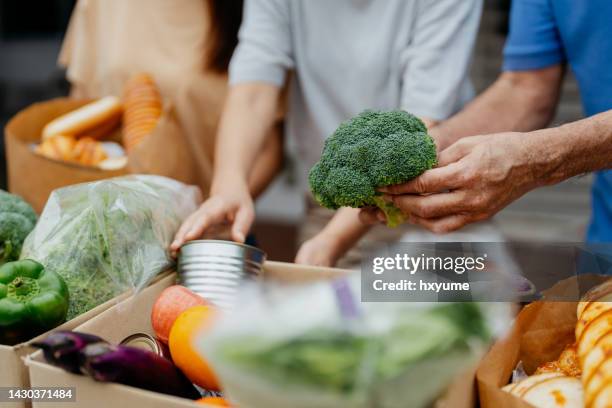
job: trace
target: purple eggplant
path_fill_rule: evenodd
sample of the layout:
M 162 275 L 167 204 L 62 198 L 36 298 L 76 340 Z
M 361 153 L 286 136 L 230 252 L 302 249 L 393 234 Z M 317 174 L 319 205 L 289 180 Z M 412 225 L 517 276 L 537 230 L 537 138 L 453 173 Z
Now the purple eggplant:
M 47 336 L 44 340 L 32 343 L 32 346 L 37 347 L 42 349 L 46 361 L 51 364 L 62 368 L 73 373 L 80 373 L 80 353 L 86 346 L 96 343 L 107 343 L 101 338 L 94 335 L 84 333 L 69 331 L 56 331 Z
M 81 352 L 81 371 L 98 381 L 113 382 L 162 393 L 190 399 L 197 399 L 202 396 L 193 385 L 172 362 L 150 351 L 133 347 L 112 345 L 107 343 L 96 343 L 87 346 Z

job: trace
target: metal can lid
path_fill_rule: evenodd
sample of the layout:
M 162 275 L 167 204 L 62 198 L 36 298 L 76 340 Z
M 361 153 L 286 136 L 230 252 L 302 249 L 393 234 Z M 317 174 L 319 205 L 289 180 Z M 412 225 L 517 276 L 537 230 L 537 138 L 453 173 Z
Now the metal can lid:
M 120 342 L 121 345 L 139 348 L 154 352 L 156 354 L 161 356 L 165 356 L 164 346 L 156 339 L 152 336 L 148 334 L 144 333 L 136 333 L 127 337 Z

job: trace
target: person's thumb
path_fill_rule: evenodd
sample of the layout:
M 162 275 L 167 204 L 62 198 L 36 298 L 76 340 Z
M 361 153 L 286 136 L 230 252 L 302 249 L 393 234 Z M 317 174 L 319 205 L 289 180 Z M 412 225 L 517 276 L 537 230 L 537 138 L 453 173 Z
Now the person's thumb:
M 255 216 L 253 207 L 249 204 L 250 205 L 242 205 L 238 210 L 235 216 L 234 222 L 232 228 L 232 239 L 237 242 L 244 243 L 246 239 L 246 236 L 248 233 L 254 220 L 254 216 Z

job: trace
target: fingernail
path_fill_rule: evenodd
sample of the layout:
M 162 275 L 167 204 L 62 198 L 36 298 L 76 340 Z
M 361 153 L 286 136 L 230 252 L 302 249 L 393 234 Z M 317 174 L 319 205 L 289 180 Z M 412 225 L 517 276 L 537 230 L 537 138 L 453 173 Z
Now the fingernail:
M 245 241 L 245 237 L 243 233 L 237 231 L 236 233 L 235 231 L 235 235 L 237 239 L 240 243 L 244 243 Z

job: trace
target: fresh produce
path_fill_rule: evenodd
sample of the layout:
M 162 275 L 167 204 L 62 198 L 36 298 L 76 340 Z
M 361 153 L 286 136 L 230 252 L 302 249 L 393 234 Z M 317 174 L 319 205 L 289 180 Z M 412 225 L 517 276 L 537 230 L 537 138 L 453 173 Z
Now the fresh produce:
M 167 344 L 172 326 L 180 314 L 186 310 L 194 306 L 207 304 L 204 299 L 187 288 L 179 285 L 175 285 L 165 289 L 158 297 L 152 309 L 151 318 L 151 324 L 156 335 L 159 340 Z
M 264 347 L 256 335 L 248 338 L 227 339 L 226 344 L 219 351 L 227 358 L 246 367 L 256 367 L 279 380 L 308 384 L 338 392 L 351 392 L 356 390 L 360 385 L 355 373 L 359 371 L 370 353 L 374 371 L 371 375 L 374 381 L 384 381 L 398 376 L 411 364 L 427 358 L 434 359 L 457 350 L 468 350 L 467 340 L 472 337 L 484 339 L 488 336 L 482 327 L 473 332 L 465 332 L 453 318 L 458 314 L 466 314 L 465 321 L 469 315 L 481 319 L 475 310 L 469 310 L 474 306 L 467 304 L 443 306 L 424 314 L 399 318 L 394 327 L 387 333 L 379 335 L 356 335 L 344 330 L 326 329 L 317 329 L 304 333 L 298 337 Z M 449 309 L 453 307 L 462 309 L 458 313 Z
M 557 408 L 583 408 L 583 392 L 580 380 L 574 377 L 570 377 L 559 373 L 545 373 L 531 376 L 518 383 L 506 385 L 503 390 L 509 392 L 536 407 Z
M 207 396 L 209 397 L 204 397 L 196 401 L 198 404 L 208 405 L 226 407 L 231 407 L 231 406 L 228 401 L 221 397 L 217 397 Z
M 32 343 L 32 346 L 42 349 L 46 361 L 67 371 L 77 374 L 81 373 L 80 366 L 81 352 L 87 345 L 97 343 L 104 342 L 103 338 L 90 334 L 71 331 L 55 331 L 47 336 L 44 340 Z
M 337 282 L 316 284 L 295 289 L 268 287 L 243 293 L 244 306 L 219 319 L 210 331 L 196 337 L 196 351 L 209 360 L 225 390 L 238 403 L 254 408 L 290 407 L 294 408 L 377 407 L 401 407 L 409 400 L 412 407 L 428 407 L 458 374 L 476 361 L 492 335 L 491 322 L 505 320 L 498 311 L 506 306 L 472 303 L 352 303 L 351 298 L 359 299 L 360 278 L 350 279 L 350 292 L 336 293 Z
M 81 371 L 98 381 L 119 383 L 165 394 L 192 399 L 200 398 L 200 394 L 191 383 L 171 361 L 150 351 L 138 348 L 112 345 L 104 342 L 87 345 L 81 352 Z
M 0 189 L 0 264 L 18 259 L 20 254 L 23 242 L 29 233 L 33 230 L 37 220 L 36 214 L 30 205 L 17 196 L 4 191 Z
M 209 330 L 215 315 L 215 311 L 212 306 L 204 305 L 192 307 L 181 313 L 174 323 L 171 329 L 169 339 L 169 346 L 171 355 L 174 362 L 192 382 L 205 389 L 213 391 L 219 391 L 220 387 L 216 376 L 209 364 L 195 348 L 195 342 L 198 337 Z
M 21 257 L 35 259 L 64 278 L 71 296 L 67 319 L 71 319 L 116 296 L 129 290 L 137 290 L 143 287 L 161 271 L 171 266 L 173 262 L 167 250 L 174 234 L 184 219 L 197 208 L 200 193 L 197 189 L 167 178 L 156 176 L 128 176 L 60 188 L 53 192 L 36 227 L 25 241 Z
M 22 260 L 4 264 L 0 268 L 0 343 L 12 345 L 28 339 L 55 327 L 65 321 L 68 308 L 69 297 L 66 285 L 61 277 L 53 272 L 46 270 L 43 265 L 31 260 Z
M 407 182 L 436 165 L 436 147 L 425 126 L 418 118 L 404 111 L 365 111 L 357 116 L 341 124 L 335 132 L 326 140 L 320 161 L 314 165 L 309 174 L 310 187 L 316 200 L 323 206 L 328 208 L 377 206 L 385 212 L 388 226 L 396 226 L 405 220 L 402 214 L 394 205 L 384 201 L 376 189 L 385 186 Z
M 198 399 L 201 395 L 189 381 L 169 360 L 150 351 L 133 347 L 111 345 L 100 337 L 84 333 L 65 331 L 53 333 L 42 341 L 32 344 L 36 347 L 42 348 L 47 362 L 71 372 L 86 374 L 98 381 L 119 383 L 166 394 L 191 399 Z

